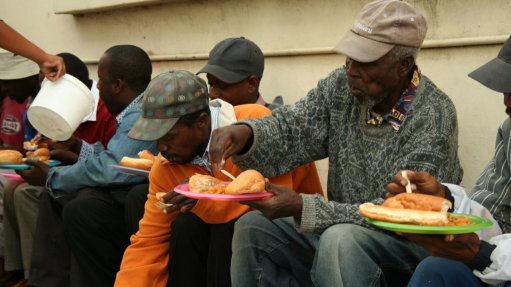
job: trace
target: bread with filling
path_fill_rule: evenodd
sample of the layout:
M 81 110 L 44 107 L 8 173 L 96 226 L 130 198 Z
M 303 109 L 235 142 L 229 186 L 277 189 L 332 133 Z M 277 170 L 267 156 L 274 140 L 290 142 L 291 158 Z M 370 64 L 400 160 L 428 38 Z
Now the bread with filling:
M 227 185 L 225 190 L 225 194 L 235 194 L 256 193 L 261 193 L 265 191 L 265 180 L 263 175 L 257 171 L 252 169 L 249 169 L 239 174 L 232 182 Z

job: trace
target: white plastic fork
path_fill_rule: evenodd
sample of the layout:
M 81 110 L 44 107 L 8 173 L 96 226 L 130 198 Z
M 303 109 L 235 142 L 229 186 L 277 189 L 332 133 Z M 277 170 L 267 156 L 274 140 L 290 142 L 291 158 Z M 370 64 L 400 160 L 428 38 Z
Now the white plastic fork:
M 155 204 L 156 207 L 160 209 L 165 209 L 165 208 L 173 206 L 174 205 L 169 203 L 167 204 L 161 201 L 157 201 Z
M 223 169 L 220 170 L 220 171 L 227 176 L 233 180 L 236 178 L 236 177 L 232 175 L 232 174 L 227 171 Z
M 411 183 L 407 175 L 407 171 L 402 171 L 402 175 L 407 181 L 407 183 L 405 187 L 407 193 L 412 193 L 411 184 Z

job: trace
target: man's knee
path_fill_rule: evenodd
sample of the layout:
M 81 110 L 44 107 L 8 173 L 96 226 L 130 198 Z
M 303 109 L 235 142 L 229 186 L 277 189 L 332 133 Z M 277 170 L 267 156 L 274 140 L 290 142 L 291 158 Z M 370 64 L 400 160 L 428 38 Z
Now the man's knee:
M 179 237 L 196 238 L 202 236 L 203 228 L 207 228 L 206 226 L 207 224 L 194 214 L 190 212 L 188 213 L 184 213 L 180 215 L 172 222 L 171 227 L 172 236 L 174 237 L 178 236 Z
M 15 190 L 13 193 L 13 197 L 14 203 L 16 206 L 20 206 L 22 204 L 26 204 L 29 202 L 36 203 L 34 204 L 38 205 L 39 200 L 41 192 L 42 192 L 42 188 L 26 185 L 19 185 Z
M 147 199 L 147 197 L 149 189 L 149 185 L 147 184 L 139 184 L 130 189 L 126 196 L 125 203 L 126 206 L 139 206 L 144 204 Z
M 66 227 L 73 226 L 77 224 L 84 224 L 90 221 L 83 219 L 90 218 L 93 213 L 91 211 L 94 206 L 94 202 L 93 202 L 88 198 L 75 198 L 67 203 L 63 208 L 62 214 L 62 218 L 63 222 Z
M 360 236 L 363 236 L 364 231 L 363 228 L 357 225 L 349 224 L 338 224 L 328 227 L 322 234 L 320 240 L 321 245 L 333 245 L 348 244 L 351 242 L 360 240 Z
M 263 225 L 268 223 L 269 221 L 261 212 L 257 211 L 253 211 L 248 213 L 247 213 L 242 216 L 236 221 L 235 225 L 235 229 L 239 230 L 252 227 L 253 226 L 258 226 Z

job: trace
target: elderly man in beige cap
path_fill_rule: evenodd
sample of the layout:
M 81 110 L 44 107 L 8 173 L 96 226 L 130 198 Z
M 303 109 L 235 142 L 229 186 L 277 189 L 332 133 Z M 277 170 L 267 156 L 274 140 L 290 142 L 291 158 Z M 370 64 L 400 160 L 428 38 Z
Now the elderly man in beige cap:
M 274 110 L 272 116 L 254 120 L 248 120 L 214 131 L 210 145 L 210 156 L 216 165 L 231 156 L 242 169 L 255 168 L 267 176 L 276 176 L 304 163 L 329 158 L 328 187 L 329 202 L 319 195 L 297 194 L 289 189 L 270 184 L 266 188 L 275 194 L 270 200 L 245 202 L 258 210 L 246 214 L 237 221 L 233 238 L 231 272 L 233 286 L 405 286 L 415 267 L 427 254 L 422 247 L 404 238 L 377 228 L 360 216 L 358 206 L 364 202 L 381 203 L 386 195 L 386 185 L 399 170 L 427 171 L 443 181 L 459 183 L 463 177 L 457 153 L 457 121 L 455 109 L 450 99 L 425 76 L 421 74 L 415 60 L 428 30 L 423 14 L 406 2 L 393 0 L 377 0 L 364 6 L 353 25 L 334 50 L 347 56 L 345 66 L 335 70 L 292 107 L 284 107 Z M 450 191 L 445 189 L 442 195 L 451 199 Z

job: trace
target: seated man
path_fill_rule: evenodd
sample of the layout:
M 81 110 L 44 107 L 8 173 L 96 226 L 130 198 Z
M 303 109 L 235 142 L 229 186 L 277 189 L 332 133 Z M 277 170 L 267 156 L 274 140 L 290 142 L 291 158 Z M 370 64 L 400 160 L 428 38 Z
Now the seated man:
M 442 236 L 426 236 L 403 234 L 408 238 L 424 246 L 433 257 L 428 257 L 419 264 L 409 284 L 410 287 L 429 286 L 475 286 L 511 286 L 511 194 L 510 190 L 511 178 L 511 165 L 509 154 L 511 135 L 511 118 L 507 118 L 502 124 L 498 131 L 494 156 L 480 176 L 473 189 L 471 199 L 491 211 L 505 234 L 489 238 L 479 237 L 474 233 L 455 235 L 453 241 L 445 242 Z M 511 117 L 511 36 L 505 43 L 496 58 L 472 72 L 468 75 L 490 89 L 504 94 L 504 104 L 506 108 L 506 113 Z M 423 193 L 438 194 L 442 192 L 440 184 L 429 174 L 412 174 L 408 177 L 417 187 L 418 191 Z M 389 192 L 394 193 L 403 192 L 402 181 L 399 176 L 395 176 L 393 184 L 389 184 Z M 462 189 L 458 186 L 448 185 L 451 190 Z M 456 206 L 464 198 L 456 198 L 455 202 Z
M 208 62 L 198 73 L 206 73 L 209 86 L 209 95 L 210 99 L 221 99 L 235 106 L 237 105 L 254 103 L 263 105 L 271 109 L 275 108 L 283 104 L 282 96 L 276 97 L 272 103 L 267 103 L 259 91 L 259 86 L 263 77 L 264 67 L 264 56 L 262 50 L 253 42 L 243 37 L 238 38 L 228 38 L 223 40 L 215 45 L 209 54 Z
M 228 255 L 214 256 L 218 243 L 219 250 L 230 250 L 230 233 L 224 230 L 233 227 L 230 223 L 249 210 L 247 206 L 234 202 L 190 199 L 171 191 L 175 186 L 196 173 L 212 175 L 223 180 L 230 180 L 224 174 L 212 168 L 208 156 L 208 147 L 211 131 L 240 119 L 257 117 L 270 114 L 269 110 L 260 105 L 242 105 L 234 107 L 220 100 L 213 101 L 208 105 L 207 86 L 202 79 L 186 71 L 163 73 L 152 80 L 147 90 L 143 105 L 143 115 L 132 130 L 130 136 L 137 139 L 150 140 L 157 139 L 160 154 L 149 175 L 150 184 L 149 198 L 146 203 L 144 216 L 140 223 L 140 229 L 131 239 L 132 243 L 125 252 L 120 270 L 117 275 L 115 286 L 180 286 L 184 282 L 169 282 L 169 272 L 181 272 L 179 278 L 188 278 L 188 286 L 206 286 L 220 282 L 228 284 L 228 274 L 218 274 L 221 278 L 207 284 L 206 272 L 210 266 L 209 257 L 213 256 L 228 260 L 214 263 L 224 265 L 228 273 L 229 259 Z M 176 258 L 174 266 L 169 266 L 169 251 L 181 247 L 172 245 L 174 235 L 181 238 L 178 243 L 186 240 L 202 242 L 201 250 L 196 251 L 206 257 L 202 262 L 187 263 L 187 258 Z M 189 220 L 190 224 L 208 225 L 210 229 L 200 234 L 205 238 L 198 238 L 189 233 L 180 234 L 171 228 L 173 221 L 186 215 L 189 210 L 201 220 Z M 291 187 L 296 184 L 290 174 L 270 179 L 274 182 Z M 158 200 L 156 194 L 162 192 L 167 194 L 162 198 L 165 202 L 173 204 L 162 211 L 154 205 Z M 323 193 L 318 181 L 316 185 L 303 186 L 300 190 L 306 190 L 310 193 Z M 241 171 L 229 160 L 224 168 L 236 176 Z M 224 241 L 211 242 L 217 231 L 224 235 Z M 159 99 L 170 99 L 165 101 Z
M 6 270 L 13 271 L 18 271 L 20 275 L 24 273 L 24 278 L 28 280 L 31 261 L 33 240 L 36 228 L 37 217 L 39 209 L 39 199 L 45 187 L 37 186 L 33 186 L 27 183 L 22 183 L 14 189 L 5 189 L 3 209 L 5 213 L 4 219 L 5 223 L 5 241 L 6 249 L 5 262 Z M 88 132 L 85 138 L 87 142 L 108 142 L 115 132 L 115 119 L 107 110 L 101 101 L 97 111 L 97 119 L 83 123 L 78 127 L 80 136 Z M 59 56 L 63 58 L 67 68 L 67 73 L 75 77 L 85 84 L 88 88 L 92 88 L 93 81 L 90 79 L 86 65 L 77 57 L 69 53 L 60 53 Z M 65 154 L 67 159 L 71 153 L 75 159 L 72 163 L 76 162 L 78 155 L 64 150 L 52 149 L 52 159 L 64 161 L 60 156 Z M 40 73 L 40 80 L 44 79 L 44 75 Z M 50 143 L 50 147 L 54 144 Z
M 129 242 L 124 223 L 124 198 L 132 185 L 141 182 L 143 178 L 121 173 L 110 166 L 119 162 L 123 156 L 136 157 L 139 151 L 147 149 L 156 153 L 156 146 L 154 142 L 133 140 L 126 135 L 140 115 L 140 103 L 152 73 L 152 64 L 146 52 L 140 48 L 132 45 L 117 45 L 108 49 L 100 59 L 98 67 L 98 91 L 110 114 L 116 115 L 116 131 L 106 147 L 98 142 L 90 144 L 75 137 L 70 138 L 69 145 L 74 153 L 79 154 L 78 162 L 72 165 L 50 168 L 41 162 L 29 162 L 34 168 L 19 172 L 25 181 L 33 185 L 47 187 L 42 194 L 33 249 L 32 264 L 30 272 L 29 284 L 37 286 L 69 286 L 69 255 L 66 251 L 68 245 L 76 260 L 78 273 L 71 273 L 73 282 L 78 282 L 84 286 L 98 286 L 113 285 L 114 277 L 93 271 L 93 275 L 89 275 L 90 268 L 98 266 L 102 269 L 118 270 L 123 251 Z M 81 237 L 81 241 L 66 241 L 63 232 L 69 233 L 86 228 L 91 228 Z M 67 227 L 66 219 L 75 219 L 85 214 L 86 218 L 77 225 Z M 117 231 L 118 237 L 103 236 L 102 230 Z M 90 250 L 83 246 L 95 245 Z M 105 249 L 97 246 L 109 245 Z M 83 256 L 78 252 L 86 252 Z M 91 285 L 88 280 L 95 281 Z
M 26 137 L 30 137 L 33 129 L 25 128 L 24 122 L 26 111 L 32 98 L 35 97 L 39 89 L 38 78 L 39 68 L 36 63 L 18 55 L 6 51 L 0 50 L 0 98 L 2 101 L 2 108 L 0 118 L 0 149 L 12 149 L 23 151 L 23 143 Z M 0 272 L 4 270 L 10 270 L 2 273 L 0 280 L 0 286 L 8 282 L 17 281 L 23 278 L 23 272 L 15 272 L 16 268 L 8 264 L 4 268 L 4 254 L 10 250 L 4 250 L 4 234 L 3 230 L 4 222 L 4 211 L 3 204 L 4 194 L 15 189 L 19 185 L 19 181 L 8 180 L 0 175 Z
M 199 275 L 195 270 L 193 278 L 199 280 L 197 286 L 204 286 L 204 280 L 208 281 L 208 286 L 230 286 L 230 277 L 231 241 L 235 219 L 228 223 L 211 225 L 206 223 L 193 213 L 187 213 L 178 217 L 172 224 L 173 235 L 170 239 L 171 246 L 179 246 L 179 248 L 170 248 L 169 275 L 169 284 L 173 286 L 193 286 L 190 280 L 189 272 L 183 272 L 187 266 L 207 266 L 205 275 Z M 198 73 L 206 73 L 209 85 L 209 99 L 221 99 L 235 106 L 247 104 L 260 104 L 269 108 L 275 106 L 266 103 L 259 92 L 259 84 L 262 78 L 264 69 L 264 58 L 261 49 L 253 42 L 244 38 L 228 38 L 218 43 L 211 51 L 208 62 Z M 293 180 L 293 186 L 298 193 L 309 193 L 304 189 L 314 186 L 319 186 L 320 182 L 315 163 L 311 162 L 295 169 L 288 174 Z M 204 250 L 200 246 L 215 245 L 214 252 L 210 250 L 207 255 L 197 251 Z M 210 236 L 192 236 L 195 234 L 210 234 Z M 220 249 L 225 246 L 225 250 Z
M 231 274 L 233 286 L 385 286 L 401 286 L 407 283 L 417 265 L 427 254 L 423 248 L 400 237 L 375 230 L 358 213 L 359 203 L 383 201 L 386 185 L 398 170 L 426 170 L 443 180 L 459 183 L 463 175 L 457 153 L 457 126 L 456 111 L 450 99 L 433 82 L 420 72 L 416 59 L 427 30 L 426 20 L 421 12 L 403 0 L 371 1 L 363 7 L 354 24 L 334 49 L 346 55 L 346 65 L 335 70 L 304 97 L 291 107 L 284 106 L 274 110 L 272 116 L 248 120 L 215 130 L 211 138 L 210 155 L 213 164 L 218 164 L 234 155 L 234 162 L 243 169 L 254 168 L 269 176 L 280 174 L 307 162 L 328 158 L 328 201 L 316 195 L 298 194 L 287 188 L 270 185 L 276 195 L 267 201 L 254 201 L 246 203 L 259 210 L 247 213 L 236 222 L 233 243 Z

